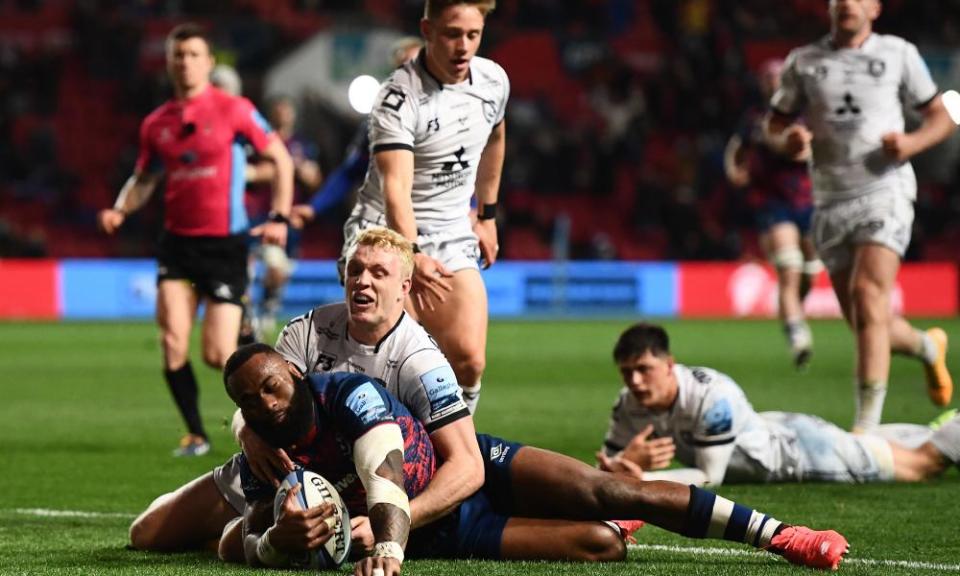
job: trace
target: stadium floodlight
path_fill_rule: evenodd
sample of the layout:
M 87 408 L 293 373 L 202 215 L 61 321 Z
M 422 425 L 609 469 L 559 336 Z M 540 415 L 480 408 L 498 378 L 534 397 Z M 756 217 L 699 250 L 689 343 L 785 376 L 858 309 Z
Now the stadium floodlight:
M 372 109 L 377 94 L 379 90 L 379 81 L 371 75 L 362 75 L 355 78 L 350 84 L 348 90 L 348 99 L 352 108 L 359 113 L 364 114 L 368 114 Z
M 948 90 L 942 94 L 942 101 L 950 117 L 954 123 L 960 125 L 960 93 L 954 90 Z

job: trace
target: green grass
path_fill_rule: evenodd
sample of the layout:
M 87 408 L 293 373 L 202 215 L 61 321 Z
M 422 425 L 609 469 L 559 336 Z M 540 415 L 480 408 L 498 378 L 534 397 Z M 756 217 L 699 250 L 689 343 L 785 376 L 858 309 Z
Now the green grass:
M 205 554 L 150 554 L 124 550 L 128 521 L 157 496 L 214 467 L 234 451 L 225 423 L 233 410 L 216 373 L 197 364 L 202 390 L 202 410 L 215 447 L 208 456 L 189 461 L 169 456 L 182 429 L 159 372 L 160 354 L 154 327 L 150 324 L 0 324 L 0 574 L 250 574 L 250 569 L 226 566 Z M 478 429 L 572 455 L 590 463 L 606 429 L 607 415 L 620 385 L 609 352 L 625 322 L 570 322 L 498 322 L 491 325 L 487 369 L 477 425 Z M 852 553 L 841 571 L 848 574 L 902 574 L 939 573 L 960 568 L 960 545 L 957 538 L 960 486 L 956 470 L 939 480 L 915 485 L 755 485 L 722 487 L 723 494 L 787 521 L 840 529 L 851 541 Z M 852 417 L 852 339 L 839 322 L 815 322 L 816 353 L 809 372 L 795 374 L 778 327 L 770 321 L 688 321 L 668 323 L 677 357 L 684 363 L 707 365 L 731 374 L 744 388 L 758 410 L 774 409 L 812 412 L 847 427 Z M 412 561 L 405 564 L 405 574 L 557 575 L 562 574 L 786 574 L 800 571 L 770 556 L 748 554 L 746 547 L 711 541 L 690 541 L 648 526 L 637 535 L 642 545 L 664 547 L 632 549 L 626 563 L 595 565 L 578 564 Z M 885 421 L 927 422 L 940 412 L 926 400 L 921 369 L 914 360 L 894 359 Z M 95 512 L 95 517 L 48 517 L 25 512 L 25 508 Z M 960 320 L 942 322 L 950 334 L 960 334 Z M 882 561 L 923 563 L 884 565 Z

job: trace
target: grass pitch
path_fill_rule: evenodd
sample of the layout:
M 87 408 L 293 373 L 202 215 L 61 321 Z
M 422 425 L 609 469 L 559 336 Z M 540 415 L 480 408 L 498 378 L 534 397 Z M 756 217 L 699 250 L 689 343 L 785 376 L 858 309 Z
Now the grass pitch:
M 207 554 L 150 554 L 125 550 L 128 522 L 155 497 L 222 463 L 234 450 L 226 424 L 233 409 L 216 373 L 195 363 L 202 390 L 202 410 L 214 449 L 199 459 L 174 459 L 170 455 L 183 429 L 159 373 L 160 353 L 153 324 L 38 324 L 0 323 L 0 460 L 0 574 L 251 574 L 251 569 L 223 565 Z M 491 325 L 487 368 L 477 425 L 480 430 L 566 453 L 591 463 L 605 430 L 609 411 L 620 385 L 609 352 L 624 322 L 497 322 Z M 931 574 L 960 572 L 960 543 L 957 526 L 960 479 L 954 469 L 937 481 L 913 485 L 754 485 L 721 487 L 720 493 L 789 522 L 839 529 L 850 539 L 852 551 L 840 572 L 850 574 Z M 687 321 L 666 323 L 679 362 L 710 366 L 730 374 L 743 386 L 757 409 L 812 412 L 847 427 L 852 419 L 852 338 L 840 322 L 814 322 L 815 354 L 810 370 L 800 375 L 793 370 L 778 325 L 765 321 Z M 648 526 L 637 534 L 639 542 L 625 563 L 597 564 L 409 561 L 404 574 L 444 575 L 673 574 L 774 574 L 804 572 L 773 557 L 730 543 L 684 539 Z M 884 420 L 926 423 L 940 412 L 926 400 L 921 367 L 915 360 L 894 359 Z M 960 339 L 960 320 L 936 322 Z M 960 374 L 960 353 L 950 360 L 954 374 Z

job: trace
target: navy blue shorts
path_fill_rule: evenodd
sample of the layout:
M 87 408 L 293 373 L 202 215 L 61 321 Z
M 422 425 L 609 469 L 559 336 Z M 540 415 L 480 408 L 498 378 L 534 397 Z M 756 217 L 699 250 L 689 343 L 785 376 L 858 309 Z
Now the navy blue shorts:
M 506 523 L 513 514 L 514 505 L 510 467 L 512 460 L 523 444 L 483 434 L 476 434 L 484 462 L 485 482 L 480 490 L 461 504 L 456 511 L 449 516 L 428 526 L 412 531 L 407 548 L 407 557 L 499 559 L 502 536 Z
M 793 223 L 803 236 L 810 231 L 813 210 L 813 206 L 797 207 L 788 202 L 781 200 L 768 200 L 757 213 L 757 224 L 760 231 L 765 232 L 774 226 L 781 223 Z

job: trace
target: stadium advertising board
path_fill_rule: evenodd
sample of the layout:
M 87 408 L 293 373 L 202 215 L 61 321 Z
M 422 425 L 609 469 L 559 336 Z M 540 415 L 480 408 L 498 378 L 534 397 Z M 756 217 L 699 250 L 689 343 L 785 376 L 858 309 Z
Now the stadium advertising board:
M 491 317 L 615 316 L 620 317 L 776 317 L 777 285 L 774 270 L 759 263 L 574 262 L 500 262 L 493 268 L 483 272 L 489 298 Z M 154 315 L 156 263 L 151 260 L 0 260 L 0 319 L 104 319 L 149 318 Z M 957 314 L 958 276 L 953 264 L 904 264 L 893 293 L 893 309 L 909 316 L 948 316 Z M 301 261 L 288 287 L 282 314 L 291 317 L 320 304 L 341 300 L 343 292 L 333 261 Z M 821 274 L 805 303 L 806 312 L 812 317 L 840 317 L 839 307 L 826 274 Z
M 778 290 L 775 271 L 771 267 L 755 263 L 689 263 L 680 265 L 679 313 L 683 317 L 776 317 Z M 908 263 L 902 267 L 892 294 L 892 307 L 896 312 L 909 316 L 946 316 L 957 314 L 957 271 L 955 265 L 947 263 Z M 804 304 L 808 317 L 840 318 L 840 309 L 827 275 L 824 271 L 819 275 Z

